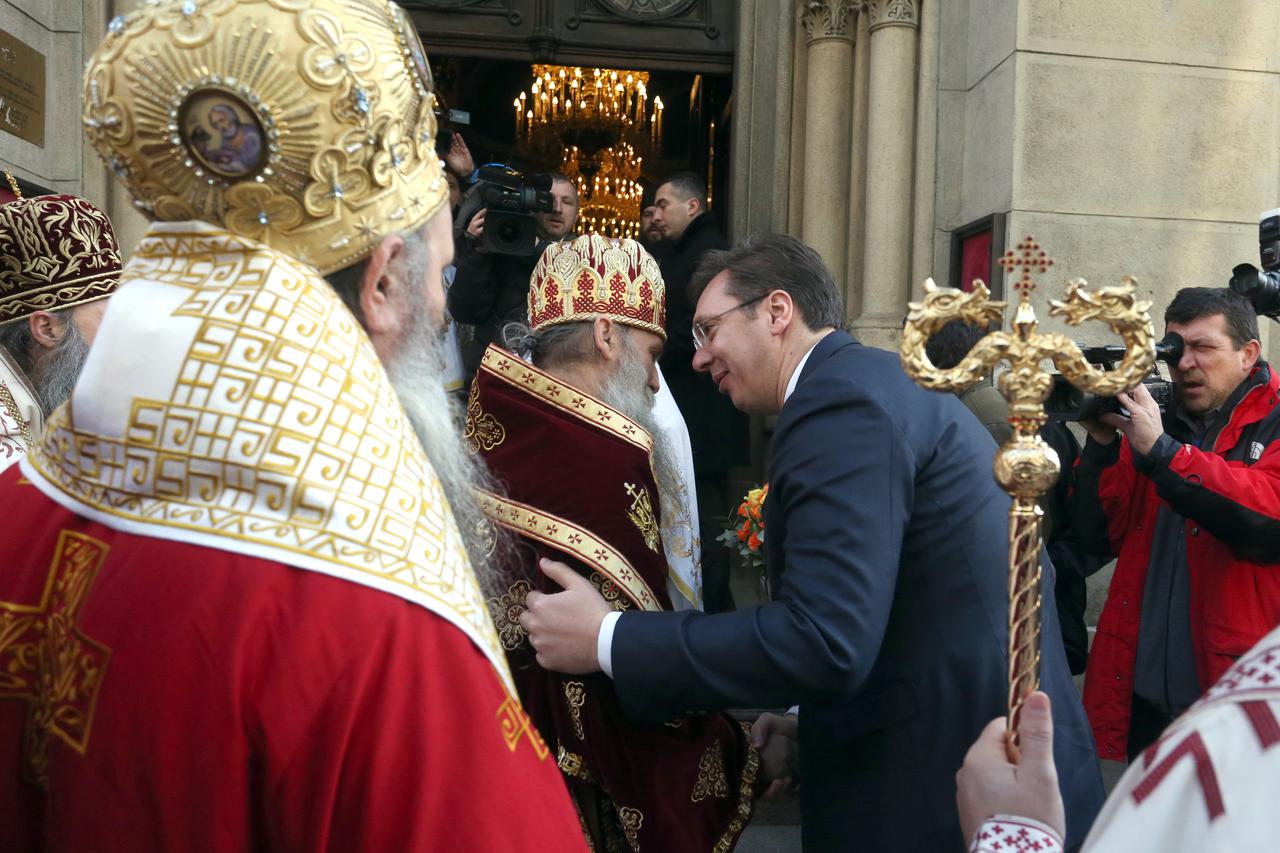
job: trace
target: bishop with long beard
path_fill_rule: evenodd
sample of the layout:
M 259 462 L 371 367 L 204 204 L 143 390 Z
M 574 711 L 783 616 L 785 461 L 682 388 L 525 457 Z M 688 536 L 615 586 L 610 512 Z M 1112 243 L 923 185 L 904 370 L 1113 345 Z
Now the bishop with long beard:
M 628 721 L 607 675 L 567 676 L 542 669 L 518 620 L 531 591 L 554 592 L 560 588 L 537 568 L 541 557 L 564 562 L 592 582 L 615 609 L 672 610 L 661 527 L 677 492 L 669 451 L 654 438 L 651 410 L 659 384 L 656 363 L 664 342 L 664 287 L 656 262 L 637 242 L 590 235 L 548 248 L 535 269 L 529 292 L 529 328 L 513 335 L 533 361 L 493 345 L 487 350 L 472 387 L 464 436 L 471 450 L 483 459 L 503 493 L 481 492 L 481 506 L 495 523 L 517 538 L 505 591 L 489 603 L 522 700 L 563 772 L 586 834 L 595 850 L 699 851 L 731 849 L 750 816 L 759 781 L 759 757 L 739 724 L 725 714 L 686 716 L 653 726 Z

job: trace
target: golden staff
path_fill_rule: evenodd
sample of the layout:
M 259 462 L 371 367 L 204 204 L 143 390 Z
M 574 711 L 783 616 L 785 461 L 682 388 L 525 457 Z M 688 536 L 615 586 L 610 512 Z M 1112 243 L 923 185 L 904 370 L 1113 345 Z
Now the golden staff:
M 937 391 L 961 392 L 985 378 L 1001 360 L 1010 366 L 998 379 L 998 388 L 1008 402 L 1008 421 L 1014 433 L 996 454 L 993 466 L 995 480 L 1012 497 L 1009 531 L 1009 659 L 1008 728 L 1011 753 L 1019 714 L 1026 696 L 1039 686 L 1039 669 L 1041 510 L 1037 501 L 1057 481 L 1060 465 L 1056 454 L 1037 434 L 1046 421 L 1043 404 L 1052 387 L 1054 375 L 1041 366 L 1050 360 L 1074 386 L 1101 396 L 1111 396 L 1136 386 L 1149 372 L 1156 358 L 1149 310 L 1151 302 L 1135 300 L 1136 280 L 1125 276 L 1120 286 L 1089 291 L 1083 278 L 1069 281 L 1066 301 L 1051 300 L 1051 313 L 1074 327 L 1090 319 L 1104 320 L 1126 345 L 1125 357 L 1115 369 L 1103 372 L 1090 365 L 1074 342 L 1062 334 L 1037 332 L 1038 323 L 1029 298 L 1035 287 L 1032 270 L 1044 274 L 1054 263 L 1030 235 L 999 260 L 1011 276 L 1019 268 L 1022 274 L 1014 286 L 1021 294 L 1011 332 L 995 331 L 982 338 L 959 364 L 945 371 L 930 363 L 925 346 L 929 338 L 954 319 L 981 326 L 1002 323 L 1006 303 L 989 301 L 990 292 L 981 280 L 974 280 L 972 292 L 937 287 L 929 278 L 923 302 L 911 302 L 900 349 L 903 368 L 920 386 Z

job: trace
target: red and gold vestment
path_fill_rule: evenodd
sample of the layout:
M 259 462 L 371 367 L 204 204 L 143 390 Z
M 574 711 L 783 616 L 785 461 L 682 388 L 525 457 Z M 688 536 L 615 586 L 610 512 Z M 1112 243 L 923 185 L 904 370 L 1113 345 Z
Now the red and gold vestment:
M 518 619 L 529 591 L 557 592 L 559 588 L 535 568 L 540 556 L 564 561 L 589 579 L 616 609 L 670 610 L 666 564 L 659 526 L 660 508 L 651 458 L 652 440 L 646 429 L 608 405 L 504 350 L 490 346 L 472 386 L 465 436 L 473 452 L 479 453 L 503 489 L 503 495 L 481 495 L 488 517 L 518 537 L 516 565 L 508 592 L 489 604 L 523 703 L 557 759 L 596 850 L 708 851 L 731 850 L 750 815 L 757 784 L 759 758 L 741 725 L 725 714 L 693 714 L 655 726 L 628 721 L 607 675 L 569 676 L 541 669 Z

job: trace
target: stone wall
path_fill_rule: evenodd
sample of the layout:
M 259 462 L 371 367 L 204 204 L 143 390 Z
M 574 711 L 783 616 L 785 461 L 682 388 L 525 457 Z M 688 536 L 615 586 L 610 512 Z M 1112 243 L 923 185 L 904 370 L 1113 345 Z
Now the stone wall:
M 950 230 L 992 212 L 1008 213 L 1007 243 L 1032 232 L 1059 263 L 1035 297 L 1042 320 L 1048 298 L 1059 296 L 1068 277 L 1082 276 L 1096 286 L 1135 275 L 1157 321 L 1175 290 L 1189 285 L 1224 285 L 1236 262 L 1257 262 L 1257 215 L 1280 205 L 1280 5 L 1271 0 L 1138 0 L 1120 5 L 1107 0 L 1073 0 L 1069 2 L 962 0 L 941 5 L 943 39 L 940 46 L 934 274 L 942 282 L 948 275 Z M 1095 341 L 1107 335 L 1094 330 L 1075 336 Z
M 5 132 L 0 132 L 0 162 L 15 174 L 54 191 L 81 195 L 103 208 L 111 218 L 121 245 L 127 255 L 140 237 L 146 222 L 130 207 L 128 197 L 112 179 L 83 135 L 81 124 L 82 77 L 85 61 L 103 37 L 108 17 L 137 4 L 131 0 L 0 0 L 0 28 L 44 55 L 46 64 L 45 139 L 42 148 Z

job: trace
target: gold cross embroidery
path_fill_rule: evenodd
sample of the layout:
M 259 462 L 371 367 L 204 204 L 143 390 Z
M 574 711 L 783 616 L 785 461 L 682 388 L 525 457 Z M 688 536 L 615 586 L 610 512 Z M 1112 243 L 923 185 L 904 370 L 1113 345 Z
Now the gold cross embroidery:
M 111 652 L 107 647 L 84 635 L 75 625 L 88 592 L 110 549 L 104 542 L 64 529 L 60 534 L 40 602 L 34 606 L 0 601 L 0 700 L 17 700 L 29 703 L 24 747 L 27 778 L 43 787 L 47 781 L 49 739 L 54 735 L 83 756 L 86 750 L 95 705 Z
M 627 512 L 628 517 L 640 531 L 647 547 L 657 553 L 661 544 L 660 531 L 653 510 L 648 490 L 642 485 L 638 487 L 631 483 L 624 483 L 626 493 L 634 499 L 631 506 Z

